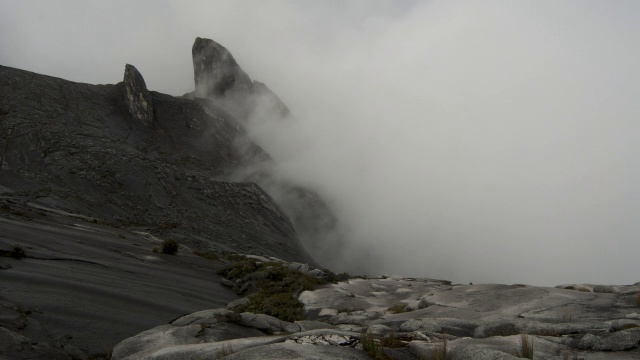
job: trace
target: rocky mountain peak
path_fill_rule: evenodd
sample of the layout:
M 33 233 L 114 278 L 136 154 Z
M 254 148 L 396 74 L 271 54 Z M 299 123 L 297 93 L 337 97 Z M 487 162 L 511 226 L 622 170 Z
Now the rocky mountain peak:
M 126 97 L 125 101 L 132 116 L 137 120 L 141 121 L 145 126 L 149 127 L 152 125 L 154 116 L 153 109 L 153 102 L 152 97 L 146 86 L 144 79 L 139 71 L 132 65 L 126 63 L 123 82 L 125 89 L 125 93 Z
M 194 77 L 196 92 L 196 97 L 221 97 L 230 90 L 246 90 L 252 87 L 252 82 L 248 75 L 242 70 L 230 52 L 224 47 L 213 40 L 197 37 L 194 42 L 192 49 L 192 53 L 194 70 Z
M 192 52 L 194 71 L 195 91 L 194 95 L 190 94 L 186 97 L 208 98 L 214 101 L 215 105 L 223 109 L 234 116 L 240 123 L 245 123 L 248 119 L 256 117 L 258 118 L 283 119 L 290 117 L 290 112 L 288 108 L 275 93 L 270 90 L 265 84 L 251 79 L 242 69 L 229 51 L 223 46 L 213 40 L 197 37 L 194 42 Z

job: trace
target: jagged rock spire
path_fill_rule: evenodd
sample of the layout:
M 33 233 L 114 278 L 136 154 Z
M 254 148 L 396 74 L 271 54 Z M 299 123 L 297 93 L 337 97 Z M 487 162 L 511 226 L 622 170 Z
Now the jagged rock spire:
M 192 47 L 192 51 L 196 97 L 220 97 L 230 90 L 249 90 L 252 86 L 252 82 L 248 75 L 242 70 L 228 50 L 221 45 L 212 40 L 197 37 Z
M 146 127 L 151 127 L 154 117 L 152 95 L 148 90 L 141 74 L 133 65 L 126 64 L 123 82 L 125 87 L 125 99 L 130 112 L 135 119 L 142 122 Z

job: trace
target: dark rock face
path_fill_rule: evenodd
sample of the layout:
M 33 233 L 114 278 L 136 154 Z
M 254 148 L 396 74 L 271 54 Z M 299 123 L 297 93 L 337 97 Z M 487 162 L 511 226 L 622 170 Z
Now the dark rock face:
M 219 97 L 233 89 L 237 91 L 246 91 L 250 89 L 252 85 L 251 78 L 242 70 L 228 50 L 213 40 L 201 38 L 197 37 L 192 48 L 192 52 L 194 71 L 194 78 L 197 97 Z
M 154 116 L 152 94 L 147 90 L 145 82 L 142 76 L 134 66 L 127 64 L 125 67 L 125 73 L 123 83 L 125 88 L 126 98 L 125 100 L 132 116 L 137 120 L 141 121 L 145 126 L 150 127 L 152 124 Z
M 253 183 L 235 183 L 223 181 L 225 174 L 253 158 L 270 158 L 261 149 L 247 140 L 244 130 L 223 111 L 204 100 L 194 101 L 146 91 L 142 79 L 132 66 L 127 68 L 124 85 L 92 85 L 76 83 L 6 67 L 0 67 L 0 168 L 0 182 L 3 194 L 17 201 L 78 214 L 118 226 L 138 226 L 198 248 L 247 253 L 261 253 L 295 261 L 312 261 L 299 246 L 293 227 L 287 217 L 265 192 Z M 134 118 L 127 98 L 132 93 L 135 104 L 154 108 L 153 129 L 142 119 L 149 119 L 148 110 L 143 118 Z M 247 144 L 241 153 L 235 145 L 238 140 Z
M 216 105 L 223 108 L 240 121 L 245 123 L 252 117 L 288 118 L 290 111 L 282 101 L 265 84 L 252 80 L 241 68 L 228 50 L 213 40 L 197 37 L 192 48 L 195 88 L 195 97 L 216 99 Z
M 308 245 L 322 242 L 336 219 L 318 195 L 290 181 L 277 177 L 271 157 L 249 139 L 242 125 L 255 118 L 266 117 L 286 120 L 290 114 L 283 102 L 263 84 L 251 81 L 226 49 L 210 40 L 198 39 L 194 45 L 194 62 L 197 96 L 178 98 L 148 90 L 141 74 L 134 66 L 126 65 L 123 82 L 113 85 L 89 85 L 0 66 L 0 256 L 18 243 L 27 249 L 27 259 L 0 258 L 0 357 L 53 359 L 104 351 L 124 337 L 187 312 L 230 301 L 231 291 L 215 287 L 216 275 L 192 250 L 266 255 L 292 262 L 317 265 L 299 243 L 302 237 Z M 181 245 L 178 256 L 152 255 L 151 249 L 167 239 L 177 240 Z M 5 298 L 35 312 L 5 311 Z M 9 323 L 2 321 L 4 312 L 14 317 Z
M 227 49 L 210 39 L 196 38 L 192 48 L 195 82 L 196 86 L 195 97 L 209 99 L 202 104 L 211 111 L 222 108 L 241 124 L 246 124 L 252 121 L 295 121 L 286 105 L 265 84 L 252 80 L 241 68 Z M 316 193 L 285 179 L 282 179 L 275 174 L 274 165 L 270 158 L 256 156 L 255 152 L 248 152 L 245 163 L 235 168 L 234 180 L 255 182 L 272 195 L 291 219 L 298 235 L 306 248 L 317 254 L 322 254 L 329 249 L 339 249 L 340 238 L 336 229 L 337 221 L 330 208 Z

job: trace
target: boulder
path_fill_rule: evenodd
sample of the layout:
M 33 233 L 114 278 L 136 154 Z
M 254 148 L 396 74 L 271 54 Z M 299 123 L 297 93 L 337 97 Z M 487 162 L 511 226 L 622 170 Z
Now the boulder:
M 275 334 L 283 332 L 295 333 L 300 331 L 300 326 L 293 323 L 286 322 L 265 314 L 255 314 L 246 312 L 241 314 L 239 323 L 245 326 L 264 331 L 271 334 Z
M 238 306 L 245 305 L 249 303 L 250 301 L 250 299 L 246 297 L 243 297 L 230 302 L 227 305 L 227 309 L 231 310 L 232 309 Z
M 185 326 L 195 324 L 214 324 L 219 322 L 230 321 L 234 319 L 239 320 L 238 315 L 232 311 L 224 309 L 210 309 L 197 312 L 183 316 L 171 322 L 171 325 L 176 326 Z
M 637 348 L 640 341 L 640 329 L 636 328 L 637 329 L 630 329 L 616 332 L 610 335 L 599 337 L 592 343 L 591 350 L 598 351 L 623 351 Z
M 133 336 L 122 341 L 114 347 L 112 355 L 113 359 L 124 359 L 131 355 L 149 350 L 153 350 L 170 347 L 177 345 L 192 344 L 200 342 L 195 336 L 203 329 L 200 325 L 175 326 L 169 325 L 161 325 Z

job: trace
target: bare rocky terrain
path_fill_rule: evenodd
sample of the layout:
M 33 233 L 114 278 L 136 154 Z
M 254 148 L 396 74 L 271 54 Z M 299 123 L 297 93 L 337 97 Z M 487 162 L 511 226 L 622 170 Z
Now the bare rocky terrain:
M 197 312 L 141 333 L 118 344 L 114 349 L 114 359 L 255 359 L 453 359 L 457 360 L 478 359 L 640 359 L 640 307 L 637 302 L 640 284 L 625 286 L 597 286 L 585 284 L 561 285 L 553 288 L 522 285 L 501 285 L 497 284 L 463 285 L 441 280 L 386 276 L 377 278 L 354 278 L 300 293 L 298 297 L 304 308 L 305 320 L 288 322 L 266 315 L 233 312 L 237 299 L 227 307 Z M 532 358 L 523 352 L 523 340 L 531 344 Z M 253 257 L 258 263 L 279 260 Z
M 134 66 L 126 65 L 122 82 L 114 85 L 81 84 L 0 65 L 0 359 L 427 359 L 640 359 L 640 283 L 624 285 L 571 284 L 554 287 L 488 284 L 462 285 L 443 280 L 410 278 L 403 276 L 359 277 L 334 274 L 318 265 L 304 248 L 314 251 L 320 241 L 340 245 L 332 231 L 338 221 L 316 193 L 274 174 L 274 162 L 266 152 L 250 140 L 244 128 L 248 120 L 263 116 L 290 121 L 290 110 L 267 86 L 251 79 L 224 47 L 211 40 L 197 38 L 192 49 L 195 92 L 176 97 L 147 90 L 143 77 Z M 168 240 L 178 242 L 177 254 L 163 253 Z

